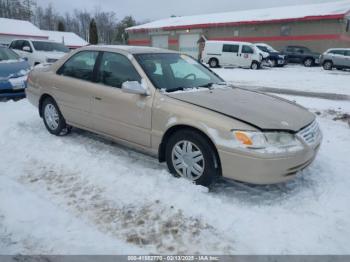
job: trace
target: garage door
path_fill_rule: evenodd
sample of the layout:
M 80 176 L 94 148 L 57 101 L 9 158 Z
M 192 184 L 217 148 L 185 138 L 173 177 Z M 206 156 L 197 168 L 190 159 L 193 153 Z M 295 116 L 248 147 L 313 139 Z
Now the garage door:
M 192 56 L 193 57 L 197 59 L 198 57 L 198 46 L 197 41 L 199 40 L 200 36 L 199 34 L 184 34 L 179 36 L 179 50 L 182 52 Z
M 168 35 L 160 35 L 156 36 L 152 36 L 152 46 L 154 47 L 168 49 Z

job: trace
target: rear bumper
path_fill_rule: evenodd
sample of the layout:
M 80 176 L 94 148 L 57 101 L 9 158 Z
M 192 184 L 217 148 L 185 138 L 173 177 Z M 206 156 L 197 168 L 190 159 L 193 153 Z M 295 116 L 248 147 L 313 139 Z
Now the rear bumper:
M 319 149 L 321 141 L 313 148 L 309 148 L 286 157 L 267 158 L 263 157 L 251 156 L 219 150 L 219 154 L 221 162 L 223 177 L 230 179 L 253 184 L 274 184 L 284 182 L 293 179 L 299 171 L 303 170 L 313 162 Z

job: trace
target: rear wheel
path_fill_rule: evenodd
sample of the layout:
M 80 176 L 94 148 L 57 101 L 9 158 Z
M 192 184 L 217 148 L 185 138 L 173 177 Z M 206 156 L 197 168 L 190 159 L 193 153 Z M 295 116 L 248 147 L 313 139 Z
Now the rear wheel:
M 47 97 L 43 102 L 41 110 L 42 110 L 42 114 L 44 123 L 48 131 L 52 134 L 58 136 L 62 136 L 67 134 L 71 131 L 71 127 L 67 125 L 55 101 L 51 97 Z
M 259 63 L 258 63 L 255 61 L 253 61 L 251 65 L 251 69 L 256 70 L 260 69 L 259 68 Z
M 333 63 L 330 61 L 326 61 L 325 63 L 324 61 L 323 68 L 326 70 L 332 70 L 333 68 Z
M 205 137 L 195 131 L 189 130 L 182 131 L 178 131 L 168 140 L 166 148 L 166 161 L 170 172 L 176 177 L 182 177 L 203 186 L 210 186 L 219 176 L 220 170 L 215 151 Z
M 219 61 L 215 58 L 211 58 L 209 62 L 209 66 L 212 68 L 216 68 L 219 67 Z
M 314 62 L 314 59 L 310 58 L 306 58 L 308 59 L 305 59 L 303 63 L 305 67 L 309 67 L 313 66 Z

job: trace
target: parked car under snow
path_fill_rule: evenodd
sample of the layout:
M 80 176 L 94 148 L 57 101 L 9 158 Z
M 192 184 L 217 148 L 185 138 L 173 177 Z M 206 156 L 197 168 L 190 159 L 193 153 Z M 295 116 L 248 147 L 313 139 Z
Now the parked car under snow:
M 13 99 L 26 97 L 24 90 L 26 86 L 27 81 L 27 77 L 30 70 L 30 66 L 26 60 L 22 59 L 14 52 L 10 49 L 4 46 L 0 46 L 0 99 L 6 99 L 13 98 Z

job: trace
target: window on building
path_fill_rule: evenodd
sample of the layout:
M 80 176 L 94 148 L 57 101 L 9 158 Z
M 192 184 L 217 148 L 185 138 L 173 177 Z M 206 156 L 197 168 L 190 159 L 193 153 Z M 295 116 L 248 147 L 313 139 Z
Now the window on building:
M 283 36 L 289 36 L 291 33 L 291 27 L 287 25 L 283 26 L 282 26 L 280 31 L 280 35 Z
M 223 47 L 223 52 L 234 53 L 238 53 L 239 49 L 239 45 L 234 45 L 224 44 Z

